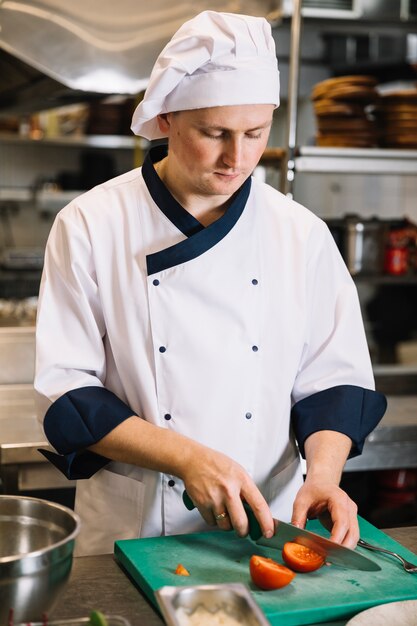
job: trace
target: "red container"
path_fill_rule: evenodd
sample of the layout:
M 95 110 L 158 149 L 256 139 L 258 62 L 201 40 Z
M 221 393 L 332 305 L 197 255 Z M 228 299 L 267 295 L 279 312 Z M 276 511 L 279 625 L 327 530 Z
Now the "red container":
M 395 275 L 402 275 L 407 273 L 408 269 L 408 256 L 409 256 L 407 247 L 396 247 L 390 246 L 385 249 L 384 268 L 384 272 L 388 274 Z

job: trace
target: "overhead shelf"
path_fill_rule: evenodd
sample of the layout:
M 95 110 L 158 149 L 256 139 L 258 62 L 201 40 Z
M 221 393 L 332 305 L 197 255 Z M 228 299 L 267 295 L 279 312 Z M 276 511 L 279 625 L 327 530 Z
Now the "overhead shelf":
M 302 146 L 297 149 L 295 160 L 295 172 L 325 173 L 380 174 L 410 175 L 417 174 L 417 150 L 405 150 L 370 148 L 332 148 L 312 146 Z
M 7 133 L 0 133 L 0 143 L 19 144 L 32 144 L 52 146 L 81 147 L 91 147 L 113 149 L 133 149 L 138 143 L 143 148 L 147 146 L 148 142 L 142 138 L 133 136 L 113 135 L 94 135 L 47 137 L 43 137 L 38 139 L 21 136 L 17 134 Z
M 4 201 L 7 202 L 12 201 L 19 202 L 23 202 L 30 201 L 33 196 L 33 192 L 28 188 L 4 187 L 0 189 L 0 202 Z
M 356 283 L 365 282 L 366 284 L 377 285 L 413 285 L 417 284 L 417 273 L 412 274 L 411 273 L 407 274 L 400 275 L 378 274 L 373 275 L 369 274 L 357 274 L 352 276 Z

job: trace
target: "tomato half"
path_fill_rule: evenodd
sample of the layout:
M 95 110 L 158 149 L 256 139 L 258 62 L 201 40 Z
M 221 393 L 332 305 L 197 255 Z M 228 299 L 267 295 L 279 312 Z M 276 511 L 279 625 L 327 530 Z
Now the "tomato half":
M 302 572 L 302 573 L 314 571 L 320 568 L 325 563 L 325 558 L 321 555 L 307 547 L 294 542 L 288 542 L 283 545 L 282 555 L 284 562 L 292 569 L 297 572 Z
M 256 586 L 264 590 L 271 590 L 283 587 L 289 584 L 295 576 L 295 573 L 286 567 L 276 562 L 272 559 L 260 556 L 253 555 L 250 560 L 249 566 L 252 580 Z

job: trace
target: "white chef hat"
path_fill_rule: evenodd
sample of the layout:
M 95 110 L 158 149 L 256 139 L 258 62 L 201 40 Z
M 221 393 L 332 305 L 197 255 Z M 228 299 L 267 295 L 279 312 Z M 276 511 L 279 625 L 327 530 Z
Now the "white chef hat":
M 274 41 L 269 24 L 264 18 L 211 11 L 204 11 L 182 25 L 162 51 L 155 64 L 143 99 L 134 112 L 131 127 L 134 133 L 150 140 L 164 137 L 157 124 L 157 116 L 162 113 L 218 106 L 250 104 L 272 104 L 279 107 L 279 74 Z

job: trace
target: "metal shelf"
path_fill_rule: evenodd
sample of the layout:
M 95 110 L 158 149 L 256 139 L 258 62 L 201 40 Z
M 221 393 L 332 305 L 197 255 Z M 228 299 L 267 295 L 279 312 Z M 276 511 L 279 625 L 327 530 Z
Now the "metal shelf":
M 369 148 L 360 149 L 354 148 L 332 148 L 312 146 L 300 146 L 297 142 L 297 134 L 299 87 L 300 53 L 302 22 L 302 0 L 292 0 L 291 37 L 287 110 L 286 155 L 282 163 L 283 174 L 282 178 L 281 191 L 292 199 L 294 188 L 294 181 L 297 174 L 305 172 L 329 174 L 333 173 L 348 174 L 372 174 L 417 175 L 417 150 L 412 150 Z
M 356 148 L 328 148 L 311 146 L 304 146 L 297 149 L 295 160 L 295 172 L 371 174 L 382 174 L 413 175 L 417 174 L 417 150 L 402 150 L 371 148 L 360 149 Z
M 359 274 L 351 276 L 356 283 L 366 282 L 367 284 L 380 285 L 413 285 L 417 284 L 417 274 L 392 275 L 386 274 L 373 275 L 369 274 Z
M 33 193 L 30 188 L 4 187 L 0 189 L 0 201 L 7 201 L 24 202 L 32 200 L 33 196 Z
M 132 149 L 138 145 L 143 148 L 147 146 L 148 142 L 142 138 L 131 136 L 105 135 L 96 135 L 52 137 L 42 138 L 37 139 L 28 137 L 23 137 L 19 135 L 10 133 L 0 133 L 0 143 L 19 144 L 26 144 L 52 146 L 79 147 L 91 147 L 113 149 Z

